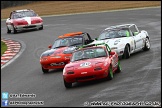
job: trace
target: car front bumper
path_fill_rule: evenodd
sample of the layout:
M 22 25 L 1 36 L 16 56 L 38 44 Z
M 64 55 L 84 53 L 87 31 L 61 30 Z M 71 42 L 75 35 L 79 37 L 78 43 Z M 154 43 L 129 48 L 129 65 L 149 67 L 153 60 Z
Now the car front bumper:
M 36 29 L 37 27 L 37 29 L 41 27 L 42 27 L 43 23 L 36 23 L 36 24 L 22 25 L 17 25 L 13 27 L 17 30 L 25 30 Z
M 83 74 L 79 73 L 75 74 L 77 73 L 71 74 L 67 74 L 63 75 L 64 80 L 67 82 L 73 83 L 76 82 L 80 82 L 91 81 L 92 80 L 105 78 L 108 74 L 107 70 L 103 70 L 101 71 L 87 72 L 87 74 Z
M 59 54 L 60 58 L 50 57 L 51 56 L 41 58 L 40 61 L 40 63 L 44 69 L 53 69 L 64 68 L 64 67 L 70 60 L 71 54 L 66 54 L 64 55 L 60 55 Z

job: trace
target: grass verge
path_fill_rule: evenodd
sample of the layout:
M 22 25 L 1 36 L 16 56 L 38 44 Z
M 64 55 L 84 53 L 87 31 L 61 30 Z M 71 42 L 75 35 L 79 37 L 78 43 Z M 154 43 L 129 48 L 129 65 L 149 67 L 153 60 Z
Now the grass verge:
M 4 53 L 7 49 L 7 45 L 2 41 L 1 42 L 1 57 L 3 53 L 4 55 Z
M 46 15 L 53 15 L 64 14 L 75 13 L 86 12 L 103 11 L 111 10 L 122 9 L 135 8 L 146 7 L 161 6 L 161 1 L 41 1 L 39 2 L 35 2 L 33 3 L 20 6 L 12 7 L 4 9 L 1 9 L 1 19 L 5 19 L 9 17 L 10 12 L 14 10 L 25 9 L 32 9 L 41 16 Z

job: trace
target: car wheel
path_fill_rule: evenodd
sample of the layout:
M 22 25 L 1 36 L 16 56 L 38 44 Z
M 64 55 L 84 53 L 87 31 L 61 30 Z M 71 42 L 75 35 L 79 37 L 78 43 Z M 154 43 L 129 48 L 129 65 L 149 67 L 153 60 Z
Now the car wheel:
M 45 69 L 42 67 L 43 74 L 44 73 L 48 73 L 49 71 L 49 69 Z
M 123 58 L 128 59 L 130 56 L 130 52 L 128 44 L 125 46 L 123 57 Z
M 43 24 L 39 29 L 39 30 L 43 30 Z
M 116 73 L 120 73 L 121 72 L 121 68 L 120 61 L 118 61 L 118 65 L 117 68 Z
M 16 34 L 17 32 L 17 31 L 14 27 L 14 25 L 12 25 L 13 29 L 13 33 Z
M 10 31 L 8 27 L 7 28 L 7 33 L 11 33 L 11 29 Z
M 143 49 L 145 51 L 149 50 L 150 48 L 150 42 L 148 38 L 146 38 L 145 45 Z
M 69 83 L 64 80 L 64 84 L 66 88 L 71 88 L 72 87 L 72 83 Z
M 113 73 L 111 65 L 108 72 L 107 80 L 112 80 L 113 78 Z

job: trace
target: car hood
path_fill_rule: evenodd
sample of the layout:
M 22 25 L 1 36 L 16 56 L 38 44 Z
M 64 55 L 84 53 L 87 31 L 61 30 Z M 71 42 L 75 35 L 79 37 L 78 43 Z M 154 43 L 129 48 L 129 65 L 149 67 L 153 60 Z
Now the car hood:
M 67 52 L 69 52 L 75 50 L 76 47 L 70 46 L 72 47 L 63 47 L 52 49 L 50 49 L 42 53 L 41 57 L 44 56 L 50 56 L 57 55 L 61 54 L 66 51 Z
M 42 22 L 42 19 L 39 17 L 25 17 L 21 18 L 15 19 L 12 21 L 17 22 L 21 22 L 25 21 L 29 23 L 27 24 L 31 24 L 36 21 L 39 21 Z M 38 23 L 39 23 L 40 22 L 38 22 Z
M 119 43 L 120 41 L 120 43 L 125 41 L 125 39 L 129 38 L 127 37 L 123 37 L 121 38 L 115 38 L 102 40 L 96 40 L 90 44 L 96 44 L 103 43 L 107 43 L 109 46 L 111 48 L 119 44 L 115 44 L 117 41 Z
M 76 69 L 82 68 L 95 67 L 96 64 L 99 63 L 104 64 L 106 57 L 100 57 L 100 58 L 86 59 L 77 61 L 71 62 L 65 66 L 68 67 L 72 67 L 72 66 Z

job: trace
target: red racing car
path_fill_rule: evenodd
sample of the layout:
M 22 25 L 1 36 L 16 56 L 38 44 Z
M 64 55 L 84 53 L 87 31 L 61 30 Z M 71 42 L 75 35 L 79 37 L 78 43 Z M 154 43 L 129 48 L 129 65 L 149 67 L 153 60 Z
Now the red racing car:
M 80 49 L 73 52 L 70 63 L 69 63 L 64 67 L 63 74 L 63 78 L 65 87 L 68 88 L 72 87 L 72 83 L 77 82 L 81 82 L 88 81 L 96 79 L 106 78 L 111 80 L 113 78 L 113 74 L 116 72 L 120 72 L 121 70 L 120 64 L 119 62 L 117 53 L 115 51 L 111 51 L 108 45 L 106 44 L 95 44 L 97 45 L 91 44 L 93 45 L 87 45 Z
M 43 73 L 45 73 L 49 72 L 49 69 L 56 69 L 61 68 L 63 69 L 65 65 L 69 62 L 70 62 L 70 58 L 72 54 L 73 51 L 80 46 L 88 44 L 94 41 L 95 40 L 92 40 L 89 34 L 85 32 L 76 32 L 72 33 L 68 33 L 61 36 L 57 36 L 59 37 L 54 41 L 53 45 L 50 45 L 49 47 L 50 49 L 42 53 L 40 59 L 40 65 L 41 63 Z
M 18 32 L 17 31 L 27 30 L 32 29 L 37 29 L 42 30 L 43 28 L 43 22 L 42 18 L 37 15 L 39 14 L 36 14 L 33 10 L 29 9 L 26 9 L 22 10 L 16 10 L 11 12 L 9 17 L 6 21 L 7 31 L 7 33 L 9 33 L 13 32 L 14 34 Z

